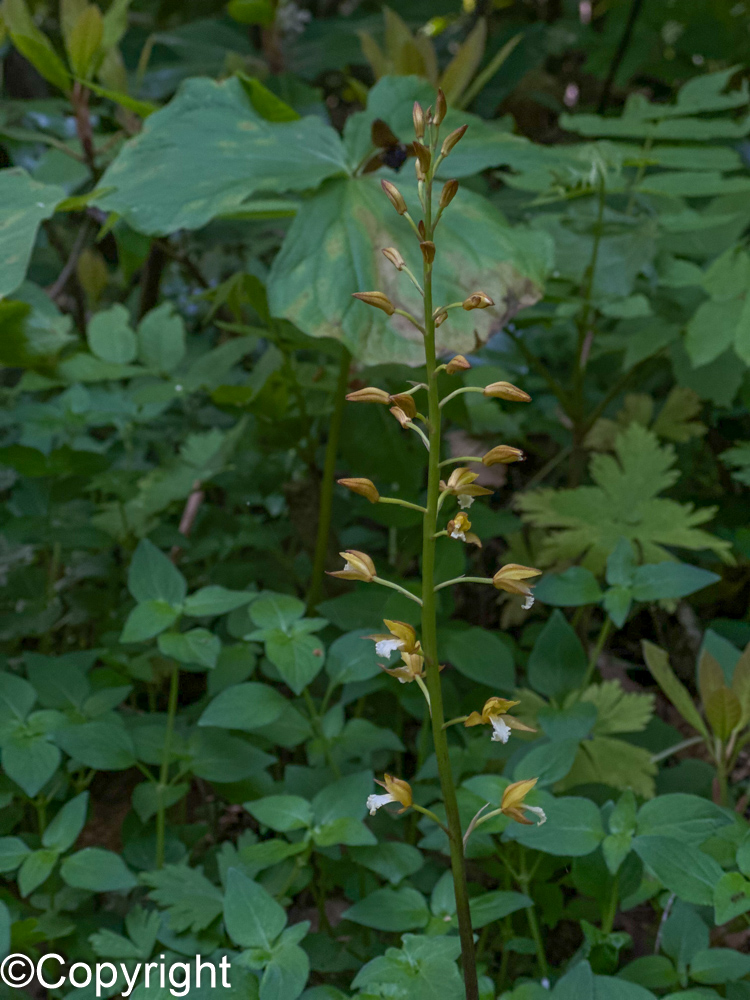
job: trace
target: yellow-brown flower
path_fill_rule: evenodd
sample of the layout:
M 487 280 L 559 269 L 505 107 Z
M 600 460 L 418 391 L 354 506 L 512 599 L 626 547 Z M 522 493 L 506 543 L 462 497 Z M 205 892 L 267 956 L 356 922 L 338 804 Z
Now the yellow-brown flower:
M 374 484 L 371 480 L 364 478 L 343 478 L 338 480 L 338 483 L 351 491 L 364 497 L 372 503 L 378 503 L 380 496 L 378 491 Z
M 485 454 L 482 459 L 482 464 L 488 467 L 497 464 L 509 464 L 526 460 L 523 450 L 507 445 L 498 445 Z
M 522 608 L 529 609 L 534 602 L 531 586 L 524 581 L 541 574 L 542 571 L 531 567 L 510 563 L 500 568 L 493 577 L 493 585 L 497 588 L 512 594 L 521 595 L 527 597 Z
M 339 553 L 345 561 L 346 565 L 343 570 L 327 573 L 331 576 L 351 580 L 359 580 L 370 583 L 376 575 L 375 565 L 369 555 L 357 550 L 347 550 Z
M 388 405 L 390 401 L 390 394 L 384 390 L 376 387 L 369 386 L 348 393 L 345 397 L 347 401 L 369 403 L 376 403 Z
M 530 812 L 538 817 L 536 825 L 541 825 L 546 822 L 546 815 L 540 807 L 530 806 L 525 803 L 525 799 L 535 786 L 538 780 L 537 778 L 519 781 L 508 785 L 504 790 L 500 808 L 502 813 L 524 825 L 534 825 L 534 821 L 527 818 L 524 812 Z
M 471 365 L 465 357 L 461 355 L 456 355 L 451 361 L 446 364 L 446 374 L 453 374 L 457 372 L 470 369 Z
M 528 402 L 532 399 L 529 394 L 512 384 L 506 381 L 498 381 L 485 387 L 483 391 L 484 396 L 494 398 L 500 398 L 508 401 L 521 402 Z
M 440 486 L 441 490 L 457 497 L 459 506 L 464 509 L 470 507 L 475 496 L 490 495 L 493 491 L 474 484 L 479 475 L 465 467 L 461 467 L 453 470 L 447 482 L 441 481 Z
M 463 301 L 462 306 L 464 310 L 469 311 L 476 309 L 483 309 L 494 305 L 494 301 L 484 292 L 478 291 L 469 296 Z
M 412 789 L 408 782 L 384 773 L 384 781 L 375 779 L 377 784 L 386 790 L 385 794 L 374 794 L 367 797 L 366 806 L 371 816 L 375 815 L 378 809 L 392 802 L 398 803 L 403 807 L 397 811 L 400 815 L 413 805 Z
M 377 655 L 390 656 L 392 652 L 397 651 L 412 653 L 419 650 L 420 646 L 417 640 L 415 629 L 410 624 L 393 620 L 384 620 L 384 625 L 388 631 L 386 633 L 374 634 L 366 637 L 376 642 L 375 650 Z
M 362 292 L 352 293 L 354 297 L 367 304 L 383 311 L 390 316 L 395 312 L 395 307 L 388 297 L 384 293 L 377 291 Z
M 511 701 L 494 695 L 486 701 L 481 712 L 472 712 L 464 722 L 464 727 L 471 727 L 479 725 L 491 725 L 493 730 L 491 740 L 507 743 L 513 729 L 530 732 L 537 732 L 532 728 L 526 725 L 508 713 L 520 702 L 516 701 Z

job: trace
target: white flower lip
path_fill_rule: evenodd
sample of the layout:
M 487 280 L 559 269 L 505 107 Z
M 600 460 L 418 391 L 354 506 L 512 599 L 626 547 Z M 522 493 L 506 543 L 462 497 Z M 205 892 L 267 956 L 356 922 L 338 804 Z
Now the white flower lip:
M 535 604 L 535 600 L 533 595 L 529 594 L 525 599 L 522 605 L 522 610 L 528 610 Z
M 459 494 L 457 499 L 459 506 L 463 509 L 467 509 L 471 507 L 474 501 L 474 497 L 466 494 Z
M 403 648 L 404 642 L 397 638 L 389 638 L 376 641 L 375 648 L 376 654 L 383 656 L 390 657 L 392 653 Z
M 541 807 L 535 806 L 524 805 L 525 810 L 534 814 L 539 817 L 538 821 L 537 826 L 541 826 L 545 823 L 547 819 L 546 815 L 544 811 Z
M 506 744 L 510 738 L 511 730 L 505 723 L 501 717 L 497 716 L 491 716 L 490 720 L 493 730 L 491 738 L 492 741 L 498 741 Z
M 397 800 L 390 793 L 380 794 L 381 795 L 373 794 L 367 797 L 366 806 L 371 816 L 375 815 L 378 809 Z

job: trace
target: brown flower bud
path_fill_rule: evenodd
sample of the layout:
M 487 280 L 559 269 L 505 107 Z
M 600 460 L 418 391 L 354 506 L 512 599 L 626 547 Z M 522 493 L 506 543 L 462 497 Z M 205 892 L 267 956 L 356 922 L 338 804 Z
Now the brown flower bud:
M 405 265 L 405 262 L 402 256 L 398 250 L 394 248 L 386 248 L 382 250 L 383 255 L 391 262 L 398 271 L 401 271 Z
M 443 322 L 448 318 L 448 314 L 447 310 L 443 309 L 436 314 L 434 322 L 436 328 L 442 325 Z
M 415 168 L 415 172 L 416 178 L 418 182 L 423 183 L 426 181 L 426 175 L 418 158 L 414 162 Z
M 431 162 L 431 155 L 429 150 L 425 145 L 420 142 L 414 142 L 412 145 L 417 158 L 425 174 L 429 171 Z
M 441 156 L 447 156 L 464 135 L 468 127 L 467 125 L 463 125 L 449 134 L 445 139 L 442 145 L 441 152 Z
M 391 413 L 403 428 L 407 428 L 410 422 L 410 418 L 407 415 L 399 406 L 393 406 L 390 410 Z
M 400 394 L 395 394 L 390 396 L 390 401 L 398 407 L 411 419 L 415 417 L 417 413 L 416 405 L 412 395 L 404 393 Z
M 456 355 L 446 366 L 446 370 L 447 374 L 454 374 L 460 371 L 468 370 L 472 367 L 465 357 L 461 355 Z
M 444 209 L 448 206 L 455 196 L 460 185 L 456 179 L 451 179 L 446 182 L 443 188 L 440 196 L 439 205 L 440 209 Z
M 395 307 L 384 293 L 377 291 L 369 291 L 371 292 L 352 293 L 354 297 L 365 303 L 381 310 L 390 316 L 395 312 Z
M 447 104 L 445 96 L 442 90 L 439 87 L 437 95 L 435 110 L 433 117 L 433 124 L 440 125 L 444 119 L 447 112 Z
M 370 479 L 363 478 L 343 478 L 338 480 L 338 483 L 353 492 L 364 497 L 372 503 L 378 503 L 380 496 L 377 489 Z
M 500 445 L 495 447 L 485 454 L 482 459 L 482 464 L 488 467 L 497 464 L 509 464 L 526 460 L 523 450 L 507 445 Z
M 531 397 L 524 391 L 509 382 L 503 381 L 499 381 L 489 385 L 484 388 L 483 393 L 484 397 L 500 398 L 508 401 L 523 402 L 527 402 L 531 401 Z
M 424 221 L 420 219 L 417 227 L 422 240 L 425 240 L 426 236 L 426 231 Z
M 415 135 L 420 140 L 424 137 L 425 131 L 425 117 L 424 112 L 419 102 L 415 101 L 413 107 L 413 119 Z
M 462 304 L 464 310 L 469 311 L 476 309 L 483 309 L 494 305 L 494 301 L 482 291 L 479 291 L 466 298 Z
M 391 202 L 393 206 L 399 215 L 404 215 L 407 211 L 407 207 L 404 198 L 396 186 L 388 180 L 382 179 L 381 184 L 383 190 Z
M 420 243 L 420 247 L 424 260 L 427 265 L 431 265 L 433 263 L 435 256 L 435 244 L 431 241 L 425 241 Z
M 345 397 L 347 401 L 370 403 L 377 403 L 387 405 L 390 401 L 390 395 L 386 391 L 376 387 L 367 387 L 348 393 Z

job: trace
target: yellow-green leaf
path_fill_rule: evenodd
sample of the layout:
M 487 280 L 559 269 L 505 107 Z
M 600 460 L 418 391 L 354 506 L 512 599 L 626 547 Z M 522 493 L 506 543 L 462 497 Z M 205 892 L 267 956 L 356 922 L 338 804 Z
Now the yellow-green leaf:
M 71 66 L 76 76 L 86 78 L 91 75 L 101 46 L 104 28 L 102 15 L 98 7 L 91 3 L 78 18 L 69 36 L 67 43 L 68 54 Z
M 68 91 L 70 80 L 66 66 L 55 51 L 49 39 L 36 25 L 24 0 L 4 0 L 2 8 L 3 20 L 10 34 L 14 45 L 18 50 L 37 70 L 46 80 L 63 91 Z
M 119 44 L 128 27 L 128 9 L 132 0 L 114 0 L 103 18 L 103 30 L 102 45 L 103 49 L 108 50 Z
M 454 104 L 459 101 L 462 95 L 471 82 L 481 63 L 485 48 L 487 35 L 487 25 L 484 18 L 480 18 L 460 47 L 458 51 L 446 68 L 441 77 L 440 83 L 449 104 Z
M 657 646 L 647 641 L 643 641 L 642 647 L 647 666 L 664 693 L 681 714 L 683 718 L 705 738 L 709 737 L 708 731 L 696 707 L 690 694 L 671 669 L 668 654 Z
M 727 740 L 741 721 L 742 713 L 741 705 L 737 695 L 725 686 L 714 691 L 705 705 L 706 716 L 716 737 L 723 741 Z
M 726 687 L 723 670 L 718 662 L 709 651 L 704 649 L 700 658 L 698 672 L 698 682 L 699 690 L 704 707 L 708 704 L 715 692 Z
M 750 719 L 750 644 L 748 644 L 736 664 L 732 678 L 732 689 L 738 698 L 742 708 L 742 725 L 745 726 Z
M 60 6 L 59 10 L 60 24 L 64 42 L 67 50 L 69 50 L 70 40 L 75 26 L 80 18 L 85 12 L 88 6 L 88 0 L 60 0 Z

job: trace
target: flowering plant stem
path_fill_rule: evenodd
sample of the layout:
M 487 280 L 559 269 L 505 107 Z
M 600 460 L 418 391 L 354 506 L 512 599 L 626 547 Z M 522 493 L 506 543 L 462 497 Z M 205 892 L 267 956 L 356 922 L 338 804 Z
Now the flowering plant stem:
M 432 265 L 425 260 L 423 271 L 425 347 L 428 393 L 429 450 L 427 508 L 423 521 L 422 564 L 422 640 L 426 669 L 426 681 L 430 696 L 433 738 L 447 823 L 459 932 L 461 943 L 464 980 L 467 1000 L 479 1000 L 474 942 L 467 887 L 461 825 L 447 742 L 438 656 L 435 584 L 436 533 L 440 484 L 441 414 L 436 366 L 435 325 L 433 314 Z M 425 240 L 433 240 L 432 209 L 432 172 L 425 183 Z M 433 142 L 433 162 L 435 153 Z

